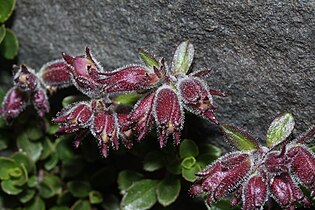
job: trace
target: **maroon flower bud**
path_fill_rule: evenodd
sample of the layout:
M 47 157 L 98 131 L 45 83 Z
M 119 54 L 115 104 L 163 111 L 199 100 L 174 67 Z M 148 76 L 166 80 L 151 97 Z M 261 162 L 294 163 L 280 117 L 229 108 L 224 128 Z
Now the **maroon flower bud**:
M 104 101 L 100 100 L 95 100 L 92 102 L 93 116 L 93 120 L 91 126 L 91 131 L 94 136 L 98 139 L 101 150 L 104 157 L 107 157 L 108 153 L 108 145 L 112 145 L 115 149 L 118 149 L 118 140 L 119 128 L 118 121 L 116 113 L 115 113 L 110 110 L 106 108 Z
M 39 81 L 35 74 L 34 70 L 29 69 L 24 65 L 20 65 L 22 66 L 14 66 L 12 70 L 16 72 L 14 76 L 14 85 L 18 87 L 22 90 L 25 91 L 29 90 L 33 91 L 39 85 Z
M 221 158 L 209 167 L 205 169 L 205 170 L 201 172 L 196 174 L 199 178 L 197 182 L 196 186 L 194 185 L 190 192 L 194 195 L 201 192 L 200 185 L 204 193 L 208 194 L 208 199 L 209 201 L 213 200 L 217 200 L 221 198 L 226 194 L 234 190 L 240 185 L 242 180 L 246 178 L 251 167 L 251 162 L 248 154 L 244 153 L 235 152 Z
M 32 99 L 33 104 L 37 111 L 39 116 L 42 117 L 44 117 L 45 113 L 48 113 L 50 109 L 49 105 L 48 98 L 44 89 L 40 88 L 38 88 L 35 92 Z
M 155 94 L 156 93 L 152 93 L 148 95 L 147 95 L 143 98 L 137 103 L 132 111 L 129 115 L 128 117 L 128 121 L 131 122 L 131 123 L 138 135 L 137 140 L 139 141 L 143 139 L 148 132 L 152 129 L 153 125 L 154 122 L 152 113 Z
M 243 201 L 243 210 L 261 209 L 266 201 L 268 196 L 267 185 L 266 181 L 262 176 L 258 175 L 254 175 L 248 180 L 243 189 L 243 196 L 244 194 Z
M 19 88 L 13 87 L 7 93 L 3 100 L 2 105 L 0 109 L 0 113 L 7 123 L 9 123 L 15 118 L 23 111 L 26 106 L 28 102 L 28 94 L 25 92 L 20 90 Z
M 188 110 L 209 120 L 217 124 L 218 123 L 213 113 L 214 108 L 212 97 L 207 86 L 205 82 L 200 79 L 196 77 L 186 77 L 182 79 L 181 79 L 178 84 L 178 89 L 183 99 L 184 103 Z
M 310 202 L 306 199 L 303 193 L 299 187 L 295 184 L 290 176 L 286 173 L 281 173 L 283 174 L 274 177 L 271 181 L 270 188 L 273 194 L 274 199 L 284 208 L 294 208 L 294 205 L 298 202 L 302 203 L 305 206 L 309 206 Z
M 84 102 L 81 102 L 74 105 L 70 105 L 66 107 L 57 114 L 57 118 L 54 118 L 52 121 L 56 123 L 62 123 L 62 127 L 59 129 L 58 133 L 60 134 L 67 133 L 71 133 L 76 131 L 81 128 L 85 128 L 88 127 L 91 121 L 92 114 L 92 110 L 89 104 Z
M 173 134 L 173 138 L 176 144 L 180 144 L 180 132 L 183 126 L 184 115 L 183 113 L 182 106 L 176 92 L 169 86 L 165 85 L 157 90 L 154 100 L 153 112 L 158 128 L 159 135 L 160 141 L 160 145 L 161 149 L 165 144 L 169 134 Z
M 140 66 L 135 66 L 129 66 L 118 69 L 112 72 L 101 73 L 106 76 L 108 77 L 99 81 L 100 83 L 105 85 L 104 90 L 104 92 L 109 93 L 125 92 L 130 91 L 134 91 L 145 90 L 150 88 L 159 82 L 159 78 L 154 72 L 150 72 L 147 67 Z
M 300 145 L 299 145 L 291 147 L 288 151 L 288 157 L 292 158 L 291 168 L 294 173 L 301 183 L 307 187 L 313 190 L 315 190 L 315 157 L 313 153 L 308 149 Z
M 69 66 L 65 61 L 61 60 L 57 60 L 48 63 L 43 66 L 42 67 L 39 72 L 39 75 L 45 84 L 48 89 L 51 88 L 62 88 L 67 87 L 71 85 L 70 67 Z
M 99 97 L 103 94 L 101 94 L 102 85 L 101 85 L 96 81 L 98 73 L 103 70 L 102 69 L 102 68 L 98 63 L 91 55 L 89 50 L 87 47 L 85 56 L 86 57 L 82 56 L 73 57 L 64 53 L 62 54 L 64 59 L 69 65 L 71 70 L 70 72 L 72 76 L 72 82 L 76 87 L 79 90 L 83 93 L 92 98 Z

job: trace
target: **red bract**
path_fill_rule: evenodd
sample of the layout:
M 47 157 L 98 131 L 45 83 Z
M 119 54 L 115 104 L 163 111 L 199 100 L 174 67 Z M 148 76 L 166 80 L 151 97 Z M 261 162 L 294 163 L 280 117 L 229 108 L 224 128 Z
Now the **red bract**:
M 179 100 L 178 96 L 172 88 L 168 86 L 163 86 L 158 89 L 154 101 L 154 105 L 153 110 L 155 118 L 158 128 L 160 139 L 160 145 L 161 149 L 165 144 L 169 134 L 173 134 L 173 137 L 177 145 L 180 141 L 180 131 L 183 126 L 183 121 L 184 117 L 182 107 Z
M 294 120 L 291 114 L 284 113 L 275 118 L 268 130 L 266 141 L 268 147 L 263 146 L 251 135 L 238 127 L 224 124 L 221 125 L 226 137 L 230 143 L 243 152 L 235 152 L 224 156 L 201 172 L 196 174 L 199 178 L 189 191 L 194 195 L 206 193 L 207 197 L 207 201 L 210 203 L 219 199 L 228 192 L 235 193 L 230 205 L 235 206 L 241 199 L 245 210 L 255 209 L 262 209 L 266 200 L 270 197 L 274 198 L 279 205 L 287 209 L 294 209 L 295 204 L 299 203 L 305 206 L 311 205 L 297 184 L 301 184 L 312 191 L 311 196 L 314 196 L 315 184 L 315 156 L 302 142 L 310 142 L 315 133 L 313 128 L 304 134 L 291 142 L 288 139 L 294 127 Z

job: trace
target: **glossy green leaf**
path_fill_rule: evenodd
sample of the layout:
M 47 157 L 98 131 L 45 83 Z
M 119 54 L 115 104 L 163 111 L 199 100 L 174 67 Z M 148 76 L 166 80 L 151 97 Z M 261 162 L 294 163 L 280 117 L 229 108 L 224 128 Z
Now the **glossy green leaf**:
M 15 153 L 10 157 L 17 162 L 17 163 L 22 164 L 24 165 L 28 173 L 30 173 L 34 170 L 35 166 L 35 165 L 34 161 L 30 159 L 31 158 L 24 153 L 22 152 L 17 152 Z
M 160 64 L 158 60 L 155 57 L 145 50 L 140 48 L 139 51 L 139 55 L 141 59 L 142 59 L 146 66 L 150 68 L 151 70 L 153 67 L 154 66 L 158 68 L 158 69 L 160 68 Z
M 11 30 L 7 28 L 6 29 L 6 34 L 3 40 L 0 45 L 0 52 L 3 56 L 4 58 L 8 59 L 12 59 L 18 54 L 19 44 L 16 36 L 14 32 Z
M 15 168 L 11 168 L 9 171 L 9 173 L 10 177 L 14 178 L 18 178 L 23 175 L 22 169 L 17 167 Z
M 66 160 L 70 160 L 74 159 L 76 155 L 75 155 L 73 143 L 73 139 L 71 138 L 63 137 L 59 137 L 61 138 L 56 139 L 56 151 L 58 155 L 59 158 L 64 161 Z
M 146 171 L 152 172 L 162 168 L 165 164 L 164 155 L 162 152 L 158 151 L 154 151 L 150 152 L 145 156 L 143 165 L 143 169 Z
M 244 151 L 248 151 L 255 150 L 259 149 L 259 145 L 257 140 L 248 133 L 237 127 L 232 125 L 222 124 L 221 127 L 226 137 L 229 141 L 229 142 L 239 150 Z
M 193 182 L 198 178 L 194 175 L 201 170 L 201 168 L 197 162 L 193 167 L 189 169 L 183 168 L 182 169 L 182 177 L 186 180 L 190 182 Z
M 47 133 L 48 131 L 48 134 L 52 135 L 56 134 L 57 130 L 59 129 L 59 125 L 57 124 L 50 124 Z
M 59 177 L 54 175 L 48 175 L 50 176 L 45 176 L 43 180 L 39 185 L 39 193 L 42 198 L 50 198 L 60 193 L 61 193 L 62 187 L 61 185 L 62 183 Z
M 41 154 L 40 159 L 43 160 L 49 157 L 49 155 L 53 152 L 54 152 L 55 149 L 53 144 L 49 138 L 48 137 L 44 137 L 46 138 L 42 139 L 42 142 L 43 150 Z
M 25 152 L 31 159 L 31 160 L 36 161 L 38 160 L 40 156 L 43 149 L 43 148 L 40 142 L 33 142 L 29 141 L 29 140 L 26 134 L 24 132 L 22 135 L 18 136 L 17 141 L 17 145 L 21 152 Z
M 97 191 L 93 191 L 89 192 L 89 200 L 91 204 L 98 204 L 102 203 L 103 199 L 103 197 L 101 193 Z
M 315 146 L 314 146 L 310 148 L 314 153 L 315 151 Z
M 270 147 L 279 143 L 283 141 L 291 134 L 295 124 L 292 114 L 288 113 L 283 113 L 274 119 L 269 128 L 267 132 L 267 136 L 266 143 L 268 147 Z
M 26 203 L 30 201 L 34 196 L 36 191 L 34 190 L 36 189 L 27 189 L 25 190 L 21 193 L 18 195 L 19 199 L 20 202 L 22 203 Z
M 72 210 L 90 210 L 92 209 L 91 206 L 88 201 L 84 200 L 79 200 L 69 209 Z
M 28 176 L 27 169 L 26 169 L 24 164 L 19 164 L 19 168 L 21 173 L 18 175 L 20 176 L 12 177 L 13 182 L 14 180 L 14 185 L 18 186 L 22 186 L 28 182 Z
M 5 180 L 1 182 L 1 187 L 4 192 L 10 195 L 16 195 L 22 192 L 24 190 L 20 187 L 15 185 L 13 180 Z
M 10 169 L 17 167 L 18 167 L 18 165 L 13 159 L 5 157 L 0 157 L 0 179 L 2 180 L 6 180 L 10 179 L 10 174 L 9 176 Z
M 194 48 L 192 44 L 188 41 L 184 41 L 178 46 L 176 50 L 173 58 L 171 71 L 175 74 L 186 74 L 188 71 L 192 63 L 194 56 Z
M 156 192 L 157 186 L 159 182 L 155 180 L 145 179 L 147 180 L 142 180 L 134 183 L 130 188 L 128 188 L 127 192 L 124 196 L 121 203 L 121 209 L 124 210 L 144 210 L 149 209 L 156 203 L 157 199 Z
M 29 177 L 27 184 L 28 187 L 32 188 L 36 186 L 37 184 L 37 178 L 34 176 L 30 176 L 32 177 Z
M 181 185 L 180 180 L 175 177 L 168 177 L 166 178 L 160 182 L 157 188 L 157 198 L 159 203 L 165 207 L 171 204 L 176 200 L 179 195 L 181 187 Z
M 123 194 L 124 194 L 127 189 L 135 182 L 141 180 L 143 177 L 143 175 L 134 171 L 128 170 L 124 170 L 119 173 L 117 181 L 118 185 L 118 187 Z
M 0 45 L 3 40 L 5 36 L 6 32 L 5 25 L 4 24 L 0 26 Z
M 88 196 L 90 191 L 91 191 L 91 187 L 89 183 L 88 182 L 78 181 L 71 181 L 67 183 L 67 187 L 70 193 L 75 197 L 80 198 L 84 198 Z
M 15 7 L 16 1 L 17 0 L 1 0 L 0 9 L 0 23 L 3 23 L 8 20 L 8 19 L 11 15 L 12 14 Z
M 36 196 L 31 202 L 26 205 L 25 210 L 43 210 L 47 209 L 45 207 L 45 202 L 38 196 Z
M 44 165 L 44 168 L 49 171 L 56 167 L 56 164 L 57 166 L 59 160 L 58 157 L 57 153 L 52 153 L 50 157 L 47 160 Z
M 181 162 L 181 166 L 186 169 L 190 169 L 193 168 L 196 162 L 196 160 L 192 155 L 191 157 L 187 157 Z
M 183 159 L 191 156 L 195 157 L 199 154 L 199 150 L 198 147 L 194 141 L 187 139 L 185 139 L 185 141 L 184 139 L 180 145 L 179 153 L 182 160 Z
M 126 94 L 122 94 L 117 96 L 112 99 L 115 103 L 120 104 L 133 105 L 143 96 L 140 94 L 133 93 L 130 93 Z

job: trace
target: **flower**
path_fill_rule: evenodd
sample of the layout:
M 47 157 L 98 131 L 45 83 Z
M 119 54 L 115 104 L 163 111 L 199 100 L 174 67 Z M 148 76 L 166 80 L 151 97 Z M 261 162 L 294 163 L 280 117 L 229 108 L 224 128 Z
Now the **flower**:
M 267 147 L 260 145 L 257 140 L 248 133 L 234 126 L 222 124 L 221 127 L 230 143 L 240 150 L 235 152 L 230 153 L 222 157 L 214 163 L 196 175 L 199 177 L 190 190 L 191 195 L 205 194 L 210 205 L 212 201 L 216 201 L 229 193 L 235 193 L 231 205 L 235 207 L 242 199 L 243 209 L 247 210 L 254 209 L 261 209 L 270 195 L 281 207 L 288 209 L 294 209 L 295 204 L 299 203 L 305 206 L 310 206 L 311 204 L 298 185 L 302 185 L 312 191 L 310 195 L 314 197 L 315 181 L 315 154 L 305 146 L 305 142 L 311 141 L 315 134 L 315 126 L 305 133 L 293 141 L 289 141 L 289 137 L 294 127 L 294 120 L 291 114 L 287 113 L 283 113 L 274 119 L 268 130 L 266 141 Z
M 137 92 L 145 95 L 135 106 L 127 118 L 130 126 L 138 135 L 137 140 L 143 139 L 153 126 L 155 121 L 159 136 L 160 146 L 163 147 L 166 143 L 168 137 L 171 133 L 176 144 L 180 144 L 180 133 L 183 128 L 184 122 L 184 108 L 217 124 L 218 122 L 212 111 L 217 108 L 213 105 L 213 99 L 212 95 L 225 96 L 219 91 L 210 89 L 204 79 L 210 71 L 206 70 L 199 71 L 187 75 L 193 59 L 194 53 L 193 45 L 189 42 L 185 41 L 178 46 L 175 52 L 171 68 L 168 68 L 164 58 L 159 59 L 142 49 L 139 50 L 139 54 L 145 65 L 131 65 L 109 72 L 99 72 L 97 81 L 105 86 L 101 90 L 108 94 L 114 94 L 128 92 Z

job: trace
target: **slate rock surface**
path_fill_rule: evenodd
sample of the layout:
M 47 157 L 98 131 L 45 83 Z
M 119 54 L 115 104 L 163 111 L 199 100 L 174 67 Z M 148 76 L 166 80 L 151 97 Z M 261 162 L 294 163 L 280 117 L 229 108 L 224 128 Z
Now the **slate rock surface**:
M 283 111 L 293 112 L 297 122 L 296 133 L 301 133 L 315 122 L 315 4 L 315 0 L 283 1 L 255 0 L 251 1 L 199 0 L 195 1 L 187 0 L 158 0 L 154 1 L 128 0 L 70 0 L 18 0 L 13 28 L 17 33 L 20 43 L 19 63 L 24 63 L 37 69 L 46 62 L 59 58 L 62 51 L 71 54 L 82 54 L 85 47 L 89 46 L 94 54 L 107 70 L 111 70 L 118 67 L 132 63 L 138 63 L 137 48 L 144 47 L 159 56 L 164 56 L 170 62 L 176 46 L 183 40 L 189 39 L 195 46 L 195 57 L 193 70 L 197 70 L 203 67 L 211 67 L 214 71 L 209 79 L 209 85 L 215 89 L 219 89 L 227 94 L 227 98 L 214 100 L 219 107 L 217 114 L 219 121 L 230 123 L 246 128 L 257 136 L 263 138 L 268 127 L 274 116 Z M 198 133 L 203 136 L 211 136 L 216 128 L 205 121 Z

